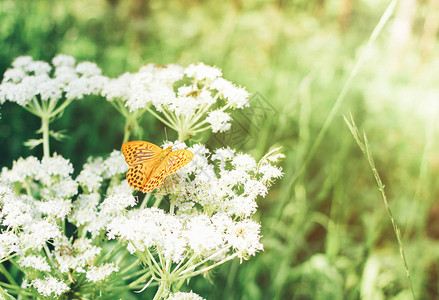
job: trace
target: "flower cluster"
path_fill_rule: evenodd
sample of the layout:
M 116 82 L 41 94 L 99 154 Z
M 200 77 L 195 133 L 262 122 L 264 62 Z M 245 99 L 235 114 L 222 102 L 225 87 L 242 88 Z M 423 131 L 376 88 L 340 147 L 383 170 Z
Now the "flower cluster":
M 76 99 L 81 99 L 86 95 L 98 95 L 107 81 L 107 77 L 101 75 L 101 71 L 96 64 L 89 62 L 76 63 L 73 57 L 65 55 L 58 55 L 52 61 L 52 65 L 42 61 L 35 61 L 29 56 L 18 57 L 12 64 L 12 68 L 8 69 L 4 74 L 2 83 L 0 85 L 0 104 L 3 104 L 6 100 L 19 104 L 28 111 L 41 119 L 41 128 L 38 132 L 42 134 L 42 138 L 29 140 L 24 144 L 32 149 L 42 143 L 45 158 L 50 156 L 49 139 L 50 136 L 58 140 L 65 137 L 62 132 L 54 132 L 49 130 L 49 125 L 51 121 L 60 116 L 68 105 Z
M 247 218 L 252 216 L 256 211 L 257 207 L 256 200 L 258 196 L 264 197 L 268 192 L 268 187 L 273 180 L 282 176 L 282 171 L 266 158 L 257 164 L 253 157 L 247 154 L 238 153 L 234 150 L 229 148 L 220 148 L 210 152 L 203 144 L 197 144 L 187 149 L 195 154 L 194 159 L 185 167 L 181 169 L 175 174 L 166 179 L 167 184 L 161 186 L 155 195 L 162 195 L 169 194 L 174 204 L 178 209 L 177 213 L 192 214 L 197 212 L 197 207 L 202 207 L 204 212 L 210 215 L 217 213 L 222 213 L 231 217 Z M 173 148 L 184 148 L 184 143 L 174 143 Z M 172 145 L 168 142 L 165 147 Z M 182 185 L 182 178 L 186 180 Z
M 52 65 L 42 61 L 35 61 L 29 56 L 18 57 L 12 64 L 12 68 L 8 69 L 4 74 L 2 83 L 0 86 L 0 104 L 7 100 L 17 103 L 22 106 L 26 106 L 29 102 L 34 101 L 38 96 L 42 101 L 58 100 L 64 97 L 67 99 L 81 99 L 85 95 L 98 94 L 108 79 L 101 75 L 101 71 L 96 64 L 89 62 L 83 62 L 76 64 L 73 57 L 64 55 L 58 55 L 52 61 Z
M 99 158 L 101 166 L 93 169 L 92 158 L 85 165 L 83 170 L 76 179 L 72 179 L 73 167 L 68 160 L 58 155 L 40 160 L 32 156 L 25 159 L 21 158 L 14 162 L 11 169 L 3 168 L 0 177 L 0 224 L 4 229 L 0 234 L 0 261 L 17 258 L 17 264 L 28 277 L 30 284 L 40 295 L 55 297 L 70 290 L 70 284 L 76 280 L 83 280 L 83 286 L 105 280 L 113 273 L 117 273 L 120 267 L 112 262 L 99 262 L 99 258 L 103 255 L 103 245 L 97 245 L 96 241 L 87 237 L 94 237 L 100 232 L 104 231 L 109 218 L 121 212 L 127 206 L 135 204 L 135 199 L 126 181 L 119 180 L 127 168 L 120 151 L 114 151 L 107 159 Z M 118 183 L 107 187 L 108 197 L 101 202 L 97 187 L 88 193 L 88 185 L 84 185 L 82 181 L 90 173 L 99 175 L 100 183 L 113 180 Z M 67 220 L 77 228 L 79 238 L 73 239 L 66 233 L 65 224 Z M 95 201 L 83 201 L 92 199 Z
M 267 194 L 269 185 L 273 180 L 282 176 L 282 170 L 272 164 L 276 154 L 265 157 L 258 163 L 250 156 L 228 148 L 222 148 L 211 152 L 204 145 L 197 144 L 188 148 L 194 155 L 193 160 L 174 174 L 167 177 L 164 182 L 153 194 L 157 201 L 169 201 L 171 212 L 155 207 L 140 207 L 114 217 L 107 225 L 107 236 L 111 239 L 120 239 L 126 241 L 129 252 L 137 255 L 142 262 L 151 270 L 151 280 L 162 282 L 177 282 L 208 271 L 212 268 L 234 258 L 247 259 L 263 249 L 260 239 L 260 224 L 250 219 L 257 209 L 256 198 Z M 162 147 L 186 148 L 185 144 L 179 142 L 171 143 L 167 142 Z
M 192 135 L 209 129 L 213 132 L 222 132 L 230 129 L 231 116 L 228 111 L 232 109 L 242 109 L 249 106 L 249 93 L 243 88 L 236 86 L 222 77 L 222 73 L 220 69 L 201 63 L 184 68 L 177 65 L 171 65 L 165 66 L 153 64 L 149 64 L 143 67 L 135 74 L 126 73 L 118 78 L 110 79 L 103 89 L 102 94 L 111 102 L 120 101 L 119 108 L 126 106 L 132 114 L 147 109 L 168 126 L 178 132 L 181 141 Z
M 220 70 L 201 63 L 184 68 L 177 65 L 164 66 L 149 64 L 133 74 L 127 73 L 115 79 L 106 78 L 95 64 L 88 62 L 76 63 L 72 57 L 59 55 L 52 60 L 52 65 L 26 57 L 19 57 L 5 73 L 0 88 L 0 104 L 7 100 L 17 103 L 40 118 L 42 138 L 28 143 L 31 147 L 43 143 L 43 158 L 29 157 L 16 159 L 10 169 L 4 167 L 0 173 L 0 263 L 9 260 L 23 275 L 23 282 L 18 284 L 12 280 L 4 286 L 0 281 L 0 299 L 9 293 L 37 298 L 46 297 L 74 297 L 91 299 L 105 294 L 109 299 L 120 298 L 121 291 L 145 289 L 153 282 L 159 285 L 154 299 L 186 299 L 203 300 L 198 294 L 177 292 L 187 279 L 207 272 L 233 258 L 248 259 L 263 249 L 260 233 L 261 225 L 251 218 L 257 209 L 257 198 L 266 196 L 273 181 L 282 176 L 282 170 L 274 164 L 282 156 L 275 151 L 271 151 L 258 162 L 252 156 L 227 148 L 210 150 L 201 144 L 186 146 L 184 140 L 203 131 L 221 132 L 230 129 L 230 110 L 243 108 L 249 105 L 249 95 L 246 90 L 224 79 Z M 173 150 L 185 148 L 195 155 L 190 163 L 165 179 L 159 187 L 146 195 L 136 195 L 125 179 L 128 166 L 121 152 L 116 150 L 106 157 L 90 157 L 76 174 L 69 159 L 50 152 L 49 135 L 59 139 L 60 135 L 49 130 L 49 123 L 61 114 L 70 102 L 92 94 L 101 94 L 126 117 L 124 140 L 129 140 L 130 130 L 140 130 L 137 120 L 144 112 L 149 112 L 178 133 L 178 141 L 165 143 L 162 147 L 172 146 Z M 4 267 L 5 278 L 14 278 Z

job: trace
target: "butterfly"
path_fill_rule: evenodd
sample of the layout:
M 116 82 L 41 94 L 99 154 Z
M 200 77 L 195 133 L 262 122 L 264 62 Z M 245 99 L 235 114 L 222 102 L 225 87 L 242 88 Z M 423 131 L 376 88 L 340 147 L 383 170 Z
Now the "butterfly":
M 173 151 L 171 145 L 164 150 L 155 144 L 143 141 L 131 141 L 123 144 L 122 147 L 122 152 L 129 167 L 126 177 L 128 182 L 131 187 L 144 193 L 147 193 L 152 191 L 164 181 L 165 177 L 175 172 L 187 164 L 193 159 L 194 155 L 191 151 L 185 149 Z

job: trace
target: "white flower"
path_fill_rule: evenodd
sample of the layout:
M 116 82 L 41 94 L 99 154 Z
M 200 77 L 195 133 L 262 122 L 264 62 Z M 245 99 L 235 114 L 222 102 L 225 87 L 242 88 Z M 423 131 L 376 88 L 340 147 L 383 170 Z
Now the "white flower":
M 12 64 L 13 67 L 16 68 L 25 68 L 33 62 L 33 58 L 30 56 L 19 56 L 21 57 L 17 57 Z
M 29 255 L 27 256 L 21 256 L 19 260 L 18 259 L 18 264 L 23 267 L 32 268 L 33 268 L 40 271 L 45 271 L 50 272 L 51 268 L 44 257 L 40 256 L 33 255 Z
M 3 82 L 0 86 L 0 104 L 2 104 L 7 100 L 11 99 L 15 96 L 13 94 L 16 85 L 14 83 L 8 82 Z
M 129 98 L 126 104 L 132 112 L 148 106 L 148 105 L 153 104 L 157 111 L 162 111 L 163 107 L 168 105 L 173 102 L 176 98 L 175 93 L 172 86 L 168 85 L 149 76 L 145 76 L 145 73 L 137 73 L 133 78 L 131 85 L 131 89 Z
M 78 183 L 70 177 L 65 177 L 67 178 L 61 178 L 59 182 L 56 182 L 51 185 L 50 188 L 44 188 L 41 192 L 41 196 L 45 198 L 51 197 L 52 196 L 62 198 L 70 198 L 72 197 L 78 193 Z
M 80 273 L 86 272 L 86 265 L 91 263 L 95 260 L 96 256 L 100 254 L 102 250 L 101 248 L 93 245 L 90 239 L 80 238 L 82 239 L 76 239 L 72 245 L 65 243 L 57 247 L 55 253 L 55 258 L 59 265 L 59 270 L 63 273 L 68 273 L 70 269 Z
M 115 79 L 110 79 L 104 86 L 102 91 L 102 95 L 106 97 L 107 100 L 111 101 L 115 99 L 127 100 L 130 96 L 130 91 L 131 83 L 133 79 L 133 75 L 130 73 L 125 73 Z
M 15 234 L 13 232 L 7 231 L 5 232 L 0 233 L 0 260 L 1 260 L 6 257 L 10 254 L 16 252 L 16 253 L 20 253 L 19 241 L 19 237 Z
M 115 175 L 125 173 L 128 169 L 128 164 L 127 164 L 123 155 L 120 151 L 116 150 L 113 150 L 113 151 L 107 159 L 105 159 L 104 164 L 104 168 L 105 168 L 104 172 L 105 178 L 110 178 Z
M 108 196 L 100 205 L 101 212 L 108 215 L 117 213 L 124 210 L 125 208 L 129 206 L 131 207 L 135 206 L 137 202 L 135 197 L 131 193 L 118 193 Z
M 263 250 L 263 245 L 259 242 L 260 238 L 260 224 L 257 223 L 251 220 L 246 219 L 236 223 L 231 226 L 227 229 L 227 240 L 230 245 L 234 249 L 239 253 L 238 257 L 242 258 L 246 258 L 249 254 L 250 256 L 255 255 L 256 252 Z
M 260 196 L 265 197 L 268 192 L 266 185 L 261 182 L 257 180 L 247 180 L 244 185 L 244 189 L 245 193 L 251 197 L 255 197 Z
M 187 224 L 187 228 L 185 231 L 185 236 L 187 237 L 189 245 L 195 253 L 199 255 L 208 252 L 208 251 L 220 248 L 225 242 L 224 236 L 221 232 L 217 230 L 214 224 L 212 224 L 211 219 L 204 215 L 200 215 L 189 219 Z
M 10 81 L 10 82 L 17 83 L 21 82 L 22 80 L 26 75 L 25 71 L 22 69 L 15 68 L 6 70 L 3 76 L 3 83 Z
M 242 196 L 237 196 L 232 199 L 228 204 L 228 213 L 244 218 L 249 217 L 255 213 L 258 207 L 256 202 L 253 197 L 247 197 L 240 195 Z
M 227 113 L 224 112 L 220 110 L 216 110 L 208 113 L 208 117 L 206 119 L 207 122 L 211 124 L 212 130 L 212 132 L 216 133 L 217 132 L 223 132 L 228 130 L 231 128 L 231 124 L 227 122 L 232 120 L 231 116 Z
M 67 99 L 81 99 L 85 95 L 96 94 L 100 93 L 104 85 L 109 80 L 105 76 L 101 76 L 101 71 L 94 63 L 88 62 L 81 62 L 75 67 L 75 62 L 73 58 L 65 55 L 59 55 L 52 60 L 52 64 L 56 67 L 52 77 L 51 71 L 52 67 L 47 63 L 42 61 L 33 61 L 31 57 L 19 57 L 13 63 L 13 68 L 4 73 L 4 78 L 0 87 L 0 102 L 2 103 L 6 100 L 25 106 L 33 99 L 39 95 L 42 101 L 62 99 L 64 94 Z
M 93 193 L 91 194 L 80 194 L 77 199 L 73 203 L 73 207 L 72 212 L 69 216 L 68 220 L 78 226 L 84 225 L 91 222 L 96 218 L 97 212 L 97 207 L 99 203 L 100 199 L 100 193 Z
M 66 55 L 62 54 L 59 54 L 52 59 L 52 64 L 57 67 L 65 66 L 66 67 L 73 67 L 75 64 L 75 59 L 71 56 Z
M 222 73 L 220 69 L 214 67 L 208 66 L 203 63 L 200 63 L 196 64 L 192 64 L 185 68 L 184 73 L 189 77 L 193 77 L 198 80 L 202 80 L 207 79 L 211 81 L 212 81 L 217 78 L 222 76 Z
M 243 88 L 237 87 L 232 83 L 222 78 L 218 78 L 212 83 L 211 88 L 217 90 L 220 96 L 226 99 L 227 103 L 233 108 L 237 108 L 241 109 L 245 107 L 249 106 L 249 93 Z
M 261 166 L 260 166 L 258 170 L 258 173 L 260 173 L 263 175 L 261 179 L 262 182 L 268 182 L 278 178 L 282 177 L 283 173 L 282 174 L 282 169 L 279 167 L 274 166 L 270 164 L 265 164 Z
M 64 219 L 71 210 L 72 208 L 72 204 L 70 200 L 56 199 L 52 199 L 54 200 L 44 201 L 38 202 L 39 210 L 44 214 L 54 216 L 55 218 Z
M 46 75 L 51 71 L 51 67 L 48 63 L 41 61 L 33 61 L 24 67 L 24 70 L 35 75 L 40 75 L 44 74 Z
M 232 165 L 234 165 L 236 169 L 239 169 L 247 171 L 254 171 L 256 168 L 256 162 L 253 157 L 247 154 L 239 154 L 235 156 L 232 161 Z
M 165 258 L 171 258 L 174 262 L 178 262 L 182 260 L 186 244 L 185 240 L 181 235 L 182 225 L 181 221 L 174 216 L 165 213 L 163 210 L 155 208 L 145 208 L 147 209 L 129 211 L 126 216 L 117 216 L 107 225 L 107 236 L 111 239 L 118 237 L 123 239 L 132 243 L 136 247 L 131 247 L 130 251 L 134 252 L 138 250 L 143 251 L 148 248 L 156 246 L 162 249 L 162 253 Z
M 213 155 L 212 156 L 212 161 L 219 160 L 220 164 L 220 169 L 223 170 L 224 170 L 226 162 L 226 161 L 230 161 L 234 156 L 235 154 L 235 150 L 228 147 L 226 148 L 219 148 L 215 150 Z
M 69 99 L 82 99 L 84 95 L 88 95 L 91 94 L 91 91 L 88 78 L 84 77 L 80 77 L 69 82 L 67 86 L 66 86 L 64 90 L 66 93 L 66 98 Z
M 32 213 L 33 215 L 33 210 L 32 206 L 28 203 L 24 202 L 25 196 L 18 197 L 12 193 L 8 193 L 6 194 L 0 195 L 0 204 L 2 204 L 2 208 L 0 212 L 0 220 L 3 219 L 1 224 L 13 228 L 18 228 L 23 225 L 30 224 L 33 220 Z
M 40 95 L 42 100 L 46 100 L 46 101 L 51 99 L 54 100 L 60 99 L 62 96 L 62 90 L 64 86 L 61 82 L 55 79 L 52 79 L 48 78 L 48 79 L 41 83 L 38 88 L 38 91 Z
M 169 110 L 173 112 L 178 116 L 182 115 L 185 116 L 192 116 L 194 115 L 196 110 L 200 107 L 199 103 L 192 97 L 179 97 L 174 99 L 169 105 Z
M 192 292 L 178 292 L 170 295 L 167 299 L 168 300 L 205 300 L 205 299 L 198 295 Z
M 59 296 L 64 293 L 70 289 L 66 283 L 52 276 L 48 276 L 43 279 L 36 279 L 31 281 L 31 285 L 36 288 L 39 294 L 47 297 L 52 296 Z
M 122 180 L 118 185 L 110 185 L 108 189 L 107 190 L 107 194 L 111 195 L 112 194 L 132 194 L 133 192 L 133 190 L 129 185 L 126 179 Z
M 64 88 L 71 82 L 72 82 L 78 79 L 79 77 L 74 68 L 66 66 L 62 66 L 57 67 L 54 74 L 55 76 L 55 80 L 62 84 Z
M 91 282 L 96 282 L 104 280 L 107 277 L 112 273 L 114 272 L 118 272 L 119 268 L 113 263 L 108 263 L 110 264 L 104 264 L 100 266 L 94 266 L 87 270 L 86 274 L 86 278 Z
M 45 175 L 53 176 L 68 177 L 69 175 L 73 173 L 73 167 L 69 160 L 62 157 L 63 156 L 57 155 L 56 153 L 51 157 L 44 157 L 41 162 L 41 168 Z
M 95 158 L 89 157 L 86 164 L 84 164 L 83 169 L 80 173 L 76 179 L 81 186 L 88 188 L 89 191 L 95 191 L 100 187 L 103 180 L 103 174 L 105 170 L 105 166 L 103 163 L 102 157 Z
M 46 220 L 40 220 L 42 221 L 35 222 L 28 225 L 25 229 L 24 233 L 20 237 L 20 242 L 25 249 L 32 249 L 41 250 L 44 244 L 48 241 L 52 239 L 60 237 L 62 234 L 58 226 L 53 224 Z
M 35 177 L 35 175 L 39 173 L 41 169 L 41 165 L 39 161 L 36 157 L 31 156 L 24 159 L 20 157 L 18 160 L 13 162 L 12 169 L 8 170 L 7 168 L 3 168 L 1 174 L 1 179 L 11 182 L 24 182 L 27 177 Z
M 90 77 L 96 75 L 101 75 L 102 71 L 101 70 L 95 63 L 89 62 L 80 62 L 76 67 L 76 72 L 83 75 L 83 76 Z

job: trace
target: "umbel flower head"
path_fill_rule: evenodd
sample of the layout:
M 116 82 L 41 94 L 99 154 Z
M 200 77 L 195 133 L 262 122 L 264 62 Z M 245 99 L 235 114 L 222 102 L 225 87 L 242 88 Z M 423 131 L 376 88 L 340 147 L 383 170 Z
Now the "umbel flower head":
M 273 159 L 264 158 L 259 164 L 250 156 L 228 148 L 222 148 L 211 152 L 201 143 L 188 148 L 194 155 L 193 161 L 165 179 L 162 185 L 158 187 L 154 194 L 156 204 L 164 199 L 170 202 L 169 212 L 156 207 L 139 207 L 114 217 L 107 225 L 107 235 L 109 239 L 119 239 L 127 242 L 127 249 L 138 257 L 151 271 L 151 281 L 155 280 L 168 285 L 206 272 L 214 267 L 234 258 L 247 259 L 263 249 L 260 239 L 260 224 L 250 219 L 257 209 L 256 198 L 267 194 L 269 183 L 282 175 L 281 169 L 272 164 Z M 165 143 L 164 148 L 171 145 L 175 148 L 187 148 L 183 142 Z
M 81 99 L 85 95 L 98 94 L 107 80 L 104 76 L 101 75 L 101 71 L 96 64 L 89 62 L 81 62 L 76 64 L 73 57 L 65 55 L 58 55 L 52 61 L 52 65 L 42 61 L 35 61 L 29 56 L 18 57 L 12 64 L 12 68 L 8 69 L 4 74 L 2 83 L 0 86 L 0 104 L 7 100 L 25 106 L 37 96 L 43 101 L 58 100 L 64 97 L 67 99 Z
M 111 102 L 119 101 L 119 111 L 123 107 L 127 107 L 131 114 L 137 114 L 147 109 L 165 124 L 179 133 L 179 140 L 183 141 L 189 137 L 203 131 L 222 132 L 230 129 L 230 110 L 237 109 L 242 109 L 249 106 L 249 94 L 244 88 L 236 86 L 222 77 L 222 73 L 220 69 L 200 63 L 191 65 L 185 68 L 177 65 L 170 65 L 166 66 L 151 64 L 144 66 L 136 73 L 126 73 L 118 78 L 110 79 L 103 89 L 102 94 Z

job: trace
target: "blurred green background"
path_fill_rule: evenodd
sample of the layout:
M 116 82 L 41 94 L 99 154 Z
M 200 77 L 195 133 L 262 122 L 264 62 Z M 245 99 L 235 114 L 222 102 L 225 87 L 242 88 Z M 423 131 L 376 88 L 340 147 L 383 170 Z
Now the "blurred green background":
M 392 226 L 368 165 L 341 116 L 351 112 L 360 128 L 367 132 L 378 170 L 384 182 L 394 216 L 400 227 L 414 290 L 418 299 L 439 299 L 439 187 L 438 183 L 439 157 L 438 145 L 439 61 L 438 56 L 439 0 L 401 0 L 368 55 L 366 62 L 356 77 L 317 151 L 302 173 L 298 173 L 354 65 L 389 2 L 378 0 L 248 0 L 221 1 L 65 0 L 0 0 L 0 74 L 4 72 L 18 55 L 29 55 L 48 62 L 58 53 L 73 55 L 77 60 L 95 61 L 106 76 L 117 76 L 128 71 L 134 72 L 147 62 L 188 64 L 202 62 L 221 68 L 226 78 L 264 98 L 272 110 L 244 124 L 247 140 L 239 149 L 259 158 L 273 146 L 283 146 L 286 157 L 282 164 L 286 176 L 275 184 L 267 197 L 260 200 L 257 218 L 263 225 L 262 233 L 265 251 L 248 261 L 235 261 L 222 266 L 211 274 L 211 282 L 203 278 L 192 280 L 186 290 L 192 290 L 209 299 L 412 299 L 411 293 Z M 55 131 L 65 129 L 70 137 L 63 142 L 51 141 L 51 149 L 71 159 L 77 171 L 89 156 L 106 154 L 121 147 L 124 121 L 114 108 L 99 98 L 89 99 L 71 104 L 62 118 L 50 125 Z M 41 156 L 41 149 L 29 150 L 22 143 L 34 137 L 40 121 L 17 105 L 6 102 L 0 109 L 0 165 L 10 167 L 14 159 L 31 155 Z M 144 139 L 158 143 L 165 139 L 162 125 L 150 116 L 142 120 L 145 131 Z

